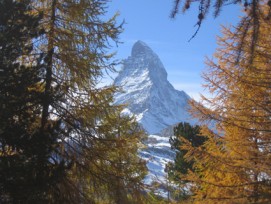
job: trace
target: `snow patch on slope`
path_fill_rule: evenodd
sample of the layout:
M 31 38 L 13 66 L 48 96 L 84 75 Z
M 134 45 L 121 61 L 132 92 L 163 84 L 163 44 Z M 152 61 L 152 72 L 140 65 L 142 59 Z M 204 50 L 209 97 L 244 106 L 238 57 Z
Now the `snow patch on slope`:
M 175 153 L 171 148 L 169 142 L 169 137 L 165 137 L 156 135 L 149 135 L 148 138 L 147 145 L 148 147 L 144 150 L 140 152 L 140 157 L 147 161 L 147 166 L 149 170 L 149 172 L 145 179 L 145 183 L 149 185 L 154 181 L 157 181 L 162 183 L 166 183 L 166 172 L 164 171 L 167 163 L 169 162 L 173 162 L 175 157 Z

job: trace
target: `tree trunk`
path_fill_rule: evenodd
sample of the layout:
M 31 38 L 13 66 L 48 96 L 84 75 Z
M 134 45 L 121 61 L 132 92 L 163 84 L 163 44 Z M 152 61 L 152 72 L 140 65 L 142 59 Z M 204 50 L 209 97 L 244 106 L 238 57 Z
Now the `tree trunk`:
M 49 109 L 51 94 L 50 92 L 52 80 L 52 69 L 53 65 L 54 45 L 54 36 L 55 32 L 54 27 L 55 29 L 56 11 L 56 6 L 57 0 L 52 0 L 51 11 L 51 18 L 49 27 L 48 42 L 48 53 L 46 57 L 46 69 L 45 86 L 43 106 L 41 124 L 41 129 L 44 130 L 46 123 L 48 119 L 49 113 Z

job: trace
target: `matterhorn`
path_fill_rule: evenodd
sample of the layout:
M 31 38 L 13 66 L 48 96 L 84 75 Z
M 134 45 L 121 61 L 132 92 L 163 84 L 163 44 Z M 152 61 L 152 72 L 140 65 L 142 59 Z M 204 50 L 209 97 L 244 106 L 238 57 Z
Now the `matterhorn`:
M 141 41 L 137 41 L 132 47 L 131 56 L 124 60 L 122 68 L 114 82 L 116 86 L 122 87 L 123 92 L 117 93 L 115 96 L 115 104 L 126 104 L 127 106 L 123 113 L 135 115 L 137 120 L 149 134 L 160 134 L 162 130 L 170 126 L 183 121 L 191 121 L 191 117 L 188 111 L 189 109 L 189 103 L 190 97 L 183 91 L 179 91 L 174 88 L 167 79 L 167 73 L 161 61 L 156 53 L 145 43 Z

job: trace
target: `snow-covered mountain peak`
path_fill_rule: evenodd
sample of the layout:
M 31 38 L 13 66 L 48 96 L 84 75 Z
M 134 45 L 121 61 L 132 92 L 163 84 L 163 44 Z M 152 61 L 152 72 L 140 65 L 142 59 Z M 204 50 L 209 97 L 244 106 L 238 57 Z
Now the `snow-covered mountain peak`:
M 128 106 L 126 112 L 128 112 L 136 115 L 137 119 L 148 133 L 158 133 L 163 129 L 169 126 L 182 121 L 187 121 L 189 116 L 187 109 L 189 108 L 188 101 L 190 97 L 185 92 L 176 90 L 172 86 L 167 79 L 167 73 L 161 61 L 156 53 L 145 43 L 141 41 L 137 41 L 132 48 L 131 56 L 124 60 L 122 69 L 114 82 L 115 85 L 121 87 L 125 93 L 119 93 L 115 95 L 115 100 L 117 104 L 127 104 Z
M 147 44 L 142 41 L 138 41 L 133 45 L 131 55 L 127 59 L 123 61 L 123 68 L 115 82 L 121 81 L 120 77 L 128 77 L 126 76 L 133 77 L 138 78 L 138 77 L 143 79 L 147 78 L 154 84 L 158 84 L 167 81 L 167 73 L 161 61 L 158 56 Z M 122 84 L 117 84 L 120 85 L 124 85 Z
M 142 56 L 143 54 L 143 56 L 147 54 L 152 54 L 150 55 L 154 54 L 154 53 L 150 47 L 145 43 L 144 42 L 139 40 L 140 41 L 138 41 L 133 45 L 131 55 L 133 57 Z

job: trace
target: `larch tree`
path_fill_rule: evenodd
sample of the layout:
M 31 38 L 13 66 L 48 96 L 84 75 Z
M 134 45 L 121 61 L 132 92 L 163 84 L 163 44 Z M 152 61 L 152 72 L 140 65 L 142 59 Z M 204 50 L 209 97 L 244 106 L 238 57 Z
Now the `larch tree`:
M 22 7 L 2 7 L 1 15 L 5 21 L 1 22 L 1 64 L 1 86 L 1 123 L 0 129 L 1 143 L 1 199 L 17 203 L 23 202 L 36 203 L 113 203 L 134 202 L 141 199 L 139 193 L 143 188 L 142 179 L 145 174 L 145 163 L 137 156 L 137 150 L 141 140 L 144 135 L 134 120 L 121 114 L 122 106 L 113 106 L 113 96 L 117 88 L 111 85 L 99 88 L 98 84 L 106 72 L 114 71 L 116 63 L 113 59 L 114 54 L 108 52 L 111 43 L 118 42 L 118 35 L 122 30 L 122 26 L 117 24 L 116 15 L 105 21 L 107 0 L 59 0 L 19 1 L 1 1 L 1 5 L 18 5 Z M 6 31 L 5 22 L 12 28 Z M 22 56 L 20 49 L 26 50 Z M 13 63 L 18 67 L 13 71 Z M 4 50 L 5 42 L 9 47 Z M 23 70 L 21 75 L 19 67 Z M 8 84 L 9 79 L 13 80 Z M 10 120 L 13 124 L 8 124 Z
M 94 162 L 90 163 L 88 168 L 95 170 L 94 174 L 88 174 L 89 184 L 95 190 L 89 193 L 94 197 L 98 194 L 97 200 L 102 201 L 111 200 L 115 203 L 144 203 L 145 199 L 146 199 L 142 193 L 143 187 L 144 186 L 142 182 L 147 171 L 144 160 L 141 159 L 137 156 L 139 147 L 142 138 L 138 137 L 144 135 L 144 133 L 136 121 L 127 116 L 121 116 L 121 108 L 119 111 L 111 112 L 110 116 L 103 120 L 103 124 L 100 128 L 99 134 L 102 137 L 106 136 L 106 138 L 110 143 L 109 147 L 106 141 L 102 144 L 98 144 L 101 152 L 99 156 L 99 159 Z M 108 182 L 101 182 L 95 177 L 101 173 L 98 172 L 103 169 L 102 179 Z M 91 152 L 86 154 L 91 156 Z M 87 150 L 92 152 L 92 149 Z
M 187 140 L 182 147 L 189 152 L 185 156 L 188 161 L 194 161 L 194 167 L 197 172 L 189 172 L 186 178 L 191 182 L 191 190 L 194 194 L 195 202 L 202 203 L 269 203 L 271 197 L 270 146 L 271 142 L 270 127 L 271 120 L 270 115 L 270 90 L 270 64 L 271 50 L 269 45 L 271 40 L 270 31 L 271 31 L 270 20 L 265 17 L 270 9 L 265 3 L 259 8 L 266 14 L 259 16 L 259 26 L 258 39 L 256 44 L 250 39 L 254 34 L 254 29 L 252 24 L 248 28 L 223 28 L 223 36 L 218 39 L 219 47 L 214 56 L 216 60 L 207 60 L 208 69 L 203 76 L 207 83 L 206 86 L 212 94 L 212 98 L 203 98 L 203 102 L 207 107 L 200 103 L 192 102 L 195 116 L 205 122 L 210 121 L 215 121 L 216 125 L 216 130 L 204 127 L 201 132 L 208 138 L 202 147 L 194 148 Z M 249 22 L 253 16 L 247 14 L 246 18 Z M 251 50 L 252 43 L 255 49 L 252 55 Z M 240 50 L 240 41 L 245 42 Z M 244 32 L 247 33 L 244 39 Z
M 107 0 L 44 0 L 40 1 L 33 1 L 33 6 L 44 15 L 41 25 L 46 33 L 39 40 L 36 45 L 36 52 L 46 53 L 44 60 L 43 101 L 40 125 L 45 131 L 55 120 L 61 124 L 58 134 L 59 147 L 55 157 L 64 162 L 63 171 L 71 172 L 66 176 L 66 181 L 61 182 L 58 189 L 62 194 L 63 200 L 66 194 L 71 197 L 70 201 L 77 203 L 79 198 L 86 198 L 81 202 L 96 202 L 101 199 L 113 199 L 117 203 L 121 203 L 122 198 L 126 201 L 128 193 L 134 198 L 142 187 L 141 180 L 145 174 L 144 163 L 138 158 L 136 150 L 141 137 L 145 134 L 139 129 L 133 129 L 134 123 L 131 119 L 124 119 L 120 112 L 122 107 L 113 105 L 113 96 L 117 88 L 111 85 L 99 88 L 98 84 L 106 72 L 114 71 L 116 63 L 113 59 L 114 54 L 108 52 L 112 42 L 118 43 L 118 36 L 122 30 L 122 25 L 117 25 L 115 14 L 110 20 L 105 20 Z M 118 199 L 111 195 L 118 187 L 121 194 L 114 194 L 122 197 Z M 123 130 L 119 136 L 117 124 L 122 121 Z

